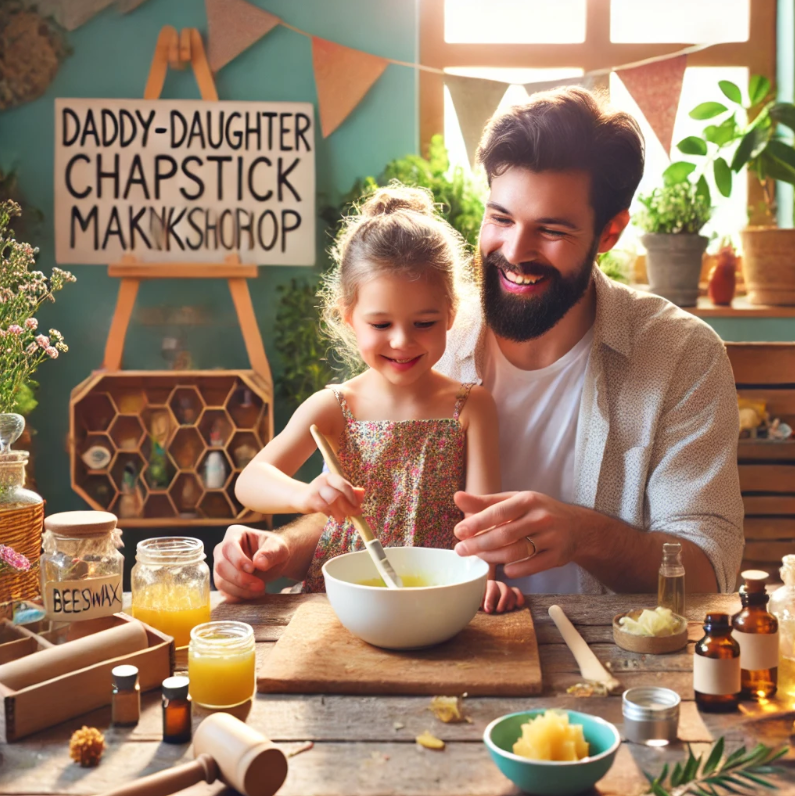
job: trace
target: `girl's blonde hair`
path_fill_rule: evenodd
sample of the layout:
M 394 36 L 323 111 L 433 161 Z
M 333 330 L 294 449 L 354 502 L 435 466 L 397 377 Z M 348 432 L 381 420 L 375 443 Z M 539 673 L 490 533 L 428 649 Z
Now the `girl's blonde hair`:
M 352 372 L 359 370 L 362 364 L 355 335 L 345 320 L 356 303 L 358 289 L 363 283 L 383 274 L 398 275 L 411 279 L 419 279 L 429 273 L 439 278 L 453 313 L 457 311 L 462 301 L 476 300 L 476 291 L 471 272 L 471 261 L 463 238 L 437 211 L 431 192 L 427 189 L 405 186 L 393 180 L 388 186 L 377 189 L 357 208 L 358 214 L 347 217 L 330 251 L 335 265 L 324 278 L 320 292 L 323 329 L 334 345 L 337 358 Z

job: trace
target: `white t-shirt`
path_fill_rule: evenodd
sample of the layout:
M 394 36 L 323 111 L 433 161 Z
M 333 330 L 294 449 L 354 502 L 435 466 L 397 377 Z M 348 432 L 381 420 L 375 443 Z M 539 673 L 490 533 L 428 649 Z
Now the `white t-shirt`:
M 593 340 L 593 328 L 568 353 L 546 368 L 528 371 L 517 368 L 504 357 L 493 334 L 487 331 L 483 384 L 492 394 L 496 402 L 499 420 L 500 456 L 503 491 L 537 491 L 562 502 L 571 503 L 574 497 L 574 465 L 576 433 L 584 380 Z M 518 579 L 502 579 L 526 593 L 575 593 L 580 590 L 576 564 L 570 564 Z

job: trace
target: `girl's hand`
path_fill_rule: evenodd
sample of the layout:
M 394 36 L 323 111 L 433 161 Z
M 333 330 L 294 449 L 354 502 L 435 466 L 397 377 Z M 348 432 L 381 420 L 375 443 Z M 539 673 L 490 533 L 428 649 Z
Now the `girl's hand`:
M 361 513 L 361 506 L 364 495 L 364 489 L 355 487 L 342 477 L 332 473 L 322 473 L 309 484 L 299 507 L 302 512 L 307 514 L 319 512 L 332 517 L 340 523 L 347 517 Z
M 490 579 L 487 584 L 486 592 L 480 609 L 487 613 L 501 613 L 508 612 L 523 607 L 525 603 L 525 597 L 518 588 L 509 586 L 501 581 Z

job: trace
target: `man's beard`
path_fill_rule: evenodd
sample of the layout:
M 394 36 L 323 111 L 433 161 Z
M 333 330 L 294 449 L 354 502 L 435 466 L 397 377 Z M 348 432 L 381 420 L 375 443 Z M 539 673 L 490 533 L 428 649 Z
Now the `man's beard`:
M 582 297 L 590 284 L 591 274 L 598 247 L 597 238 L 588 254 L 574 275 L 565 278 L 555 267 L 531 261 L 513 267 L 497 250 L 491 253 L 481 261 L 481 295 L 486 324 L 497 336 L 515 342 L 523 342 L 537 338 L 553 328 Z M 508 293 L 500 284 L 500 269 L 528 276 L 545 276 L 548 283 L 540 296 L 524 296 Z

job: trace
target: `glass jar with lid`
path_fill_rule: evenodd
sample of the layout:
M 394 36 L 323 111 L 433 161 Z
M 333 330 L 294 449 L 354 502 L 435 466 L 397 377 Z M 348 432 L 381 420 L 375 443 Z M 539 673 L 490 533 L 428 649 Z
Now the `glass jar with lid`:
M 780 694 L 791 697 L 795 695 L 795 555 L 785 555 L 782 560 L 782 566 L 779 571 L 784 585 L 774 591 L 770 599 L 770 611 L 777 617 L 779 624 L 779 650 L 780 654 L 778 674 L 778 688 Z
M 136 562 L 131 575 L 132 603 L 132 615 L 143 622 L 173 637 L 177 647 L 187 646 L 190 640 L 190 631 L 197 625 L 210 621 L 210 572 L 205 560 L 203 544 L 199 539 L 187 537 L 163 537 L 144 540 L 137 544 Z
M 122 610 L 122 580 L 124 559 L 118 548 L 122 546 L 120 529 L 116 527 L 117 519 L 115 515 L 102 511 L 71 511 L 52 514 L 44 519 L 43 552 L 40 563 L 41 585 L 45 611 L 49 619 L 64 621 L 84 620 L 112 614 Z

